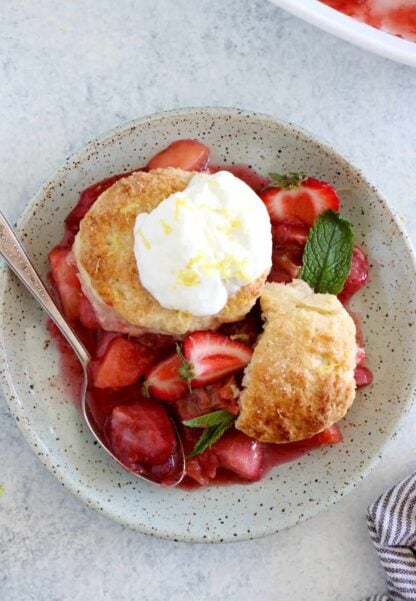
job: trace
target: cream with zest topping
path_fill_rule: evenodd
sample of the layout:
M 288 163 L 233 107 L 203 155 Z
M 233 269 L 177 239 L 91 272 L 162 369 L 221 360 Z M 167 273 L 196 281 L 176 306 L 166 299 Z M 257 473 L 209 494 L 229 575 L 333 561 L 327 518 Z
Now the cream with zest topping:
M 264 204 L 254 191 L 241 180 L 228 172 L 220 171 L 215 174 L 199 173 L 192 178 L 185 190 L 171 195 L 150 212 L 137 215 L 134 231 L 134 249 L 141 283 L 162 306 L 200 316 L 214 315 L 223 309 L 232 295 L 270 270 L 272 245 L 270 220 Z

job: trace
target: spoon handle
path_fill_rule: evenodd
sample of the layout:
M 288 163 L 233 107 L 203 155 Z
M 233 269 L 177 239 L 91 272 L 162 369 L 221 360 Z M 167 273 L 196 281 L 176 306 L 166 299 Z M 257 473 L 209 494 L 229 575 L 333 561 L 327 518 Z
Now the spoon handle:
M 24 249 L 11 226 L 0 210 L 0 253 L 13 271 L 39 303 L 60 330 L 74 350 L 84 367 L 86 366 L 90 358 L 88 352 L 59 310 L 46 289 Z

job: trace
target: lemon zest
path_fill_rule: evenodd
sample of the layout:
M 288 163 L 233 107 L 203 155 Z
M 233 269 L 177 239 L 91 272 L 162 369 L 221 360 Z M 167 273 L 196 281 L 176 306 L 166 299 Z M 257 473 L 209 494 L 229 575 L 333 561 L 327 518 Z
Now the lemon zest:
M 226 234 L 231 234 L 236 231 L 240 229 L 241 229 L 242 225 L 241 220 L 237 218 L 235 218 L 225 223 L 217 225 L 217 229 L 218 231 L 222 231 Z
M 173 230 L 173 229 L 165 220 L 161 219 L 160 218 L 160 222 L 162 226 L 165 235 L 166 235 L 170 234 Z
M 151 249 L 151 245 L 144 235 L 141 229 L 137 229 L 137 234 L 141 240 L 144 246 L 147 250 L 149 250 Z
M 185 208 L 192 209 L 192 207 L 187 203 L 186 199 L 181 198 L 177 198 L 175 203 L 174 216 L 176 222 L 179 218 L 180 208 Z
M 180 284 L 189 287 L 197 286 L 200 282 L 200 276 L 195 270 L 185 268 L 178 271 L 177 279 Z

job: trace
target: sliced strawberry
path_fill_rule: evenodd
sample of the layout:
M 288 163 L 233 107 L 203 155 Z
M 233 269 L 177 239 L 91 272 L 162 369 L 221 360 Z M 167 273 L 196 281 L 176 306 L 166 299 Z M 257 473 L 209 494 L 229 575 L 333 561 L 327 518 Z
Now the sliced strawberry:
M 272 223 L 277 223 L 284 220 L 296 218 L 300 220 L 307 225 L 311 226 L 318 215 L 329 209 L 336 211 L 339 209 L 339 199 L 335 190 L 330 184 L 323 182 L 311 177 L 305 178 L 296 174 L 290 174 L 287 176 L 275 176 L 276 185 L 267 189 L 260 194 L 268 210 Z
M 197 331 L 190 334 L 184 339 L 183 346 L 183 353 L 186 361 L 190 363 L 193 369 L 194 374 L 191 380 L 191 384 L 193 388 L 201 387 L 214 382 L 220 379 L 224 376 L 243 369 L 250 361 L 252 354 L 252 349 L 247 345 L 237 340 L 232 340 L 228 337 L 217 332 L 211 331 Z
M 350 272 L 345 283 L 342 291 L 338 296 L 342 303 L 347 304 L 353 295 L 363 286 L 367 283 L 369 274 L 369 267 L 367 258 L 364 252 L 359 246 L 355 246 L 353 250 L 352 260 Z
M 78 278 L 78 272 L 71 250 L 62 248 L 57 245 L 49 254 L 49 259 L 51 266 L 53 280 L 57 287 L 65 315 L 68 319 L 73 320 L 79 318 L 80 302 L 82 294 L 81 289 L 80 282 Z
M 151 369 L 147 375 L 145 384 L 148 392 L 160 400 L 169 401 L 174 401 L 186 395 L 188 387 L 185 381 L 179 377 L 179 371 L 182 364 L 182 360 L 176 352 L 160 362 Z
M 111 340 L 104 355 L 92 362 L 92 374 L 94 386 L 98 388 L 123 387 L 131 385 L 144 375 L 154 361 L 154 357 L 147 347 L 134 340 L 128 339 L 118 336 Z
M 168 147 L 157 154 L 150 160 L 147 166 L 149 170 L 160 168 L 173 167 L 182 169 L 188 171 L 201 171 L 207 167 L 210 151 L 208 147 L 198 141 L 189 139 L 173 141 Z
M 236 430 L 232 430 L 227 433 L 212 447 L 212 451 L 217 456 L 219 467 L 227 469 L 235 473 L 246 480 L 253 481 L 257 480 L 261 477 L 263 456 L 263 444 L 255 440 Z
M 175 449 L 176 439 L 174 428 L 165 408 L 155 401 L 148 399 L 140 399 L 140 401 L 130 405 L 118 406 L 113 409 L 109 429 L 109 436 L 112 450 L 118 459 L 129 469 L 136 469 L 141 464 L 163 464 L 171 457 Z

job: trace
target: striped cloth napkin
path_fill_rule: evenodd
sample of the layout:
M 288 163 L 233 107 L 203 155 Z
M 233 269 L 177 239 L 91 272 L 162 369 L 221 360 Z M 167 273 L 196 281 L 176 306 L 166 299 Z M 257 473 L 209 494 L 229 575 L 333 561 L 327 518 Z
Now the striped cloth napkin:
M 386 573 L 388 594 L 372 596 L 368 601 L 416 601 L 416 472 L 398 484 L 392 487 L 377 499 L 374 504 L 369 507 L 367 519 L 371 537 L 380 559 Z

